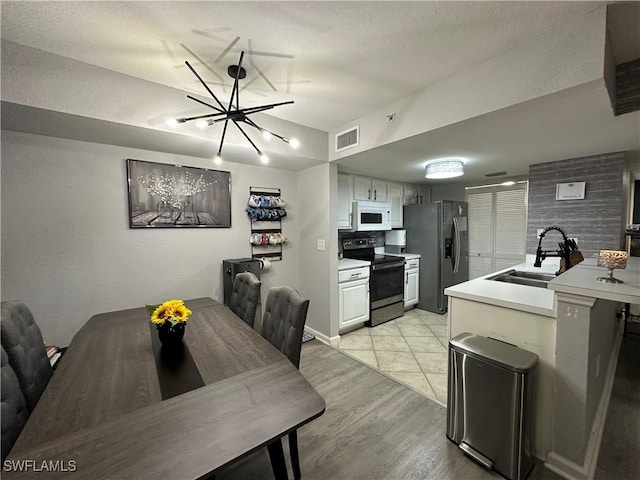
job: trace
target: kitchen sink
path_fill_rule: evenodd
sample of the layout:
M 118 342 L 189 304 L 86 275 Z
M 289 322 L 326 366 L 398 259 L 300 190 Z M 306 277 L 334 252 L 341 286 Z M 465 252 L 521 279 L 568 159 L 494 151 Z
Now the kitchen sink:
M 555 275 L 532 272 L 510 270 L 488 278 L 486 279 L 508 283 L 530 286 L 542 288 L 547 288 L 547 283 L 551 280 L 555 278 Z
M 537 273 L 538 272 L 519 271 L 512 270 L 507 272 L 510 276 L 514 277 L 530 279 L 539 280 L 547 282 L 552 280 L 557 277 L 553 274 Z

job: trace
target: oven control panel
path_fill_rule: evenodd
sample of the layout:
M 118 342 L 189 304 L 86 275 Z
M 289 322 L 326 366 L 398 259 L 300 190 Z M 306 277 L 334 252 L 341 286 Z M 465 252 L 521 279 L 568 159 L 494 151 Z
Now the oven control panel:
M 374 248 L 376 244 L 376 237 L 367 237 L 365 238 L 357 238 L 347 239 L 343 240 L 343 249 L 346 250 L 368 248 Z

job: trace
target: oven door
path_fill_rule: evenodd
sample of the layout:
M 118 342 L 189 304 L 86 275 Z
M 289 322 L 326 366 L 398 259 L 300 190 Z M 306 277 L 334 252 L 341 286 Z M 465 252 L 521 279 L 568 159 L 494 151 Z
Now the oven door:
M 378 264 L 373 264 L 371 268 L 370 285 L 370 297 L 372 309 L 379 308 L 399 301 L 403 301 L 404 289 L 404 261 L 393 262 Z

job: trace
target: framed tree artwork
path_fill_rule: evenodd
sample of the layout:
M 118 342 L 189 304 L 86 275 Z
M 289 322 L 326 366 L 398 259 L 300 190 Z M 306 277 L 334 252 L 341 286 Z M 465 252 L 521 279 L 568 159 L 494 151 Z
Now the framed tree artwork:
M 202 168 L 126 159 L 128 184 L 129 228 L 231 228 L 231 185 L 230 172 Z

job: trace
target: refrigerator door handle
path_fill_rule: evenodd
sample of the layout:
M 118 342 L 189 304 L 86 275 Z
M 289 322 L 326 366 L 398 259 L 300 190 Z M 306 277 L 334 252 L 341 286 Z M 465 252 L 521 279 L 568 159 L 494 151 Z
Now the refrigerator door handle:
M 458 218 L 453 216 L 452 231 L 453 229 L 452 236 L 454 239 L 454 252 L 452 256 L 452 260 L 454 269 L 453 270 L 453 274 L 458 273 L 460 261 L 461 246 L 460 243 L 460 234 L 458 222 Z

